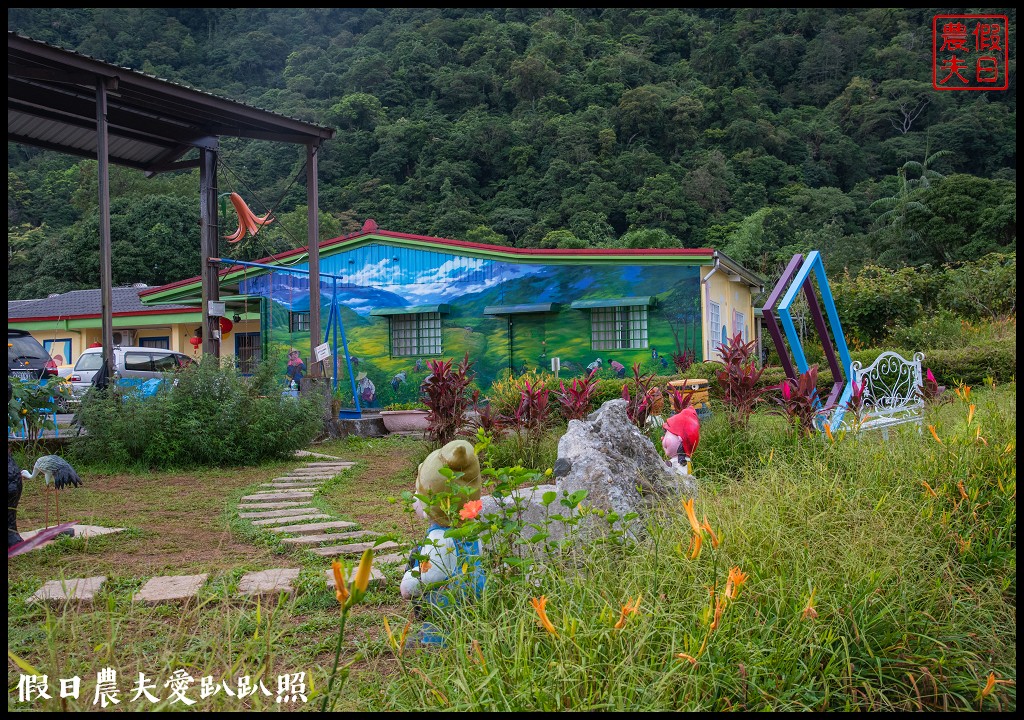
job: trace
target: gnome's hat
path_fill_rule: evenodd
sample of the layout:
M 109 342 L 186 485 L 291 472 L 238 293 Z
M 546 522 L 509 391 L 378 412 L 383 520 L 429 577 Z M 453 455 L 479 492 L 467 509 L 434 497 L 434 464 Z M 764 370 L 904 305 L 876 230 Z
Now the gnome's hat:
M 429 518 L 440 525 L 449 526 L 457 525 L 459 521 L 459 512 L 465 503 L 480 498 L 481 482 L 480 465 L 472 444 L 465 440 L 458 439 L 452 441 L 429 454 L 419 466 L 415 486 L 416 494 L 426 496 L 443 495 L 450 492 L 450 505 L 445 498 L 438 504 L 425 507 L 424 510 Z M 440 470 L 445 467 L 463 475 L 450 479 L 441 474 Z

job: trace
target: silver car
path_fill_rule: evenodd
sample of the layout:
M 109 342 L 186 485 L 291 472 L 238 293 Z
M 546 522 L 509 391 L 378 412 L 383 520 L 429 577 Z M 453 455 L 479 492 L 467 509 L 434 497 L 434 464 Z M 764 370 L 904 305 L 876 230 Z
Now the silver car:
M 194 362 L 189 356 L 174 351 L 147 347 L 114 347 L 115 370 L 117 378 L 132 378 L 142 381 L 162 377 L 169 372 L 174 372 Z M 102 349 L 97 347 L 84 350 L 78 359 L 70 376 L 73 400 L 77 402 L 91 386 L 93 378 L 102 366 Z

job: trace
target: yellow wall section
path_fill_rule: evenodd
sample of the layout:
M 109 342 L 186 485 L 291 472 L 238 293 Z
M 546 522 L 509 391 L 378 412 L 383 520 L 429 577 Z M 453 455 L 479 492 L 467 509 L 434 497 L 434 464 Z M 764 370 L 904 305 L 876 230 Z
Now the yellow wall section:
M 729 280 L 730 271 L 722 265 L 718 270 L 707 280 L 706 287 L 702 285 L 701 299 L 703 322 L 705 360 L 719 360 L 715 350 L 721 342 L 721 330 L 712 338 L 710 310 L 707 304 L 709 300 L 719 305 L 721 322 L 726 328 L 728 336 L 732 337 L 738 331 L 734 326 L 734 311 L 743 314 L 744 328 L 739 328 L 744 334 L 744 340 L 754 340 L 755 334 L 751 288 L 744 281 L 736 282 Z M 701 279 L 707 277 L 714 265 L 701 266 Z

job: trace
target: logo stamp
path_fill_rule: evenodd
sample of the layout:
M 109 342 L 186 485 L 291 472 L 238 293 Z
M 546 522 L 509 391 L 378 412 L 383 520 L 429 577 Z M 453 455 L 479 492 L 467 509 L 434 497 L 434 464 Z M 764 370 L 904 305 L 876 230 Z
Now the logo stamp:
M 975 91 L 1008 89 L 1009 83 L 1008 17 L 1004 15 L 981 15 L 977 14 L 957 15 L 940 14 L 933 17 L 933 89 L 943 91 L 971 90 Z

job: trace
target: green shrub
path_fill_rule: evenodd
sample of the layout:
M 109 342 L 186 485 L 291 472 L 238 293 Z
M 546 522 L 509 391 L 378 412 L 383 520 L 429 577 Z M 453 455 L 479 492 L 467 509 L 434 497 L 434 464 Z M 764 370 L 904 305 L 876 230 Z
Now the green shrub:
M 1000 382 L 1008 382 L 1015 378 L 1016 368 L 1016 343 L 1015 338 L 991 342 L 983 346 L 969 346 L 925 352 L 924 366 L 931 368 L 939 384 L 951 387 L 961 382 L 971 385 L 981 384 L 986 377 L 991 377 Z
M 174 375 L 175 385 L 167 381 L 153 397 L 143 398 L 119 392 L 89 392 L 83 400 L 79 416 L 84 431 L 71 450 L 81 460 L 117 469 L 145 467 L 156 469 L 208 466 L 231 466 L 256 464 L 272 458 L 285 457 L 308 444 L 322 428 L 323 410 L 316 401 L 283 397 L 273 365 L 265 362 L 250 379 L 243 378 L 232 368 L 220 368 L 213 359 L 205 359 Z

